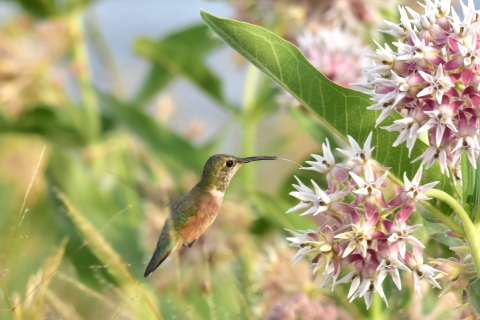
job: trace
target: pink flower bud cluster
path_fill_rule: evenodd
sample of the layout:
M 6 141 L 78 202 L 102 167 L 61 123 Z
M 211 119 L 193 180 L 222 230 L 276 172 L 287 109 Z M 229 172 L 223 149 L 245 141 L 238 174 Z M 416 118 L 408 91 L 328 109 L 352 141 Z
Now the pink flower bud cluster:
M 327 78 L 336 83 L 343 86 L 349 86 L 349 83 L 363 80 L 365 77 L 360 66 L 368 61 L 366 57 L 371 48 L 363 43 L 363 41 L 357 36 L 339 28 L 319 28 L 315 31 L 307 28 L 298 39 L 298 46 L 312 65 L 322 72 Z M 351 50 L 352 46 L 356 50 Z
M 372 48 L 364 44 L 360 37 L 343 29 L 336 27 L 316 27 L 312 25 L 305 29 L 297 39 L 298 47 L 302 51 L 309 62 L 326 76 L 330 80 L 342 86 L 348 86 L 353 82 L 363 81 L 365 77 L 361 66 L 369 60 L 365 57 Z M 279 103 L 295 106 L 300 104 L 289 92 L 285 91 L 279 97 Z M 350 50 L 353 46 L 356 50 Z
M 373 295 L 376 291 L 388 305 L 382 286 L 384 279 L 389 275 L 400 291 L 402 286 L 399 269 L 412 274 L 415 291 L 421 296 L 419 280 L 424 279 L 440 289 L 434 275 L 442 272 L 424 263 L 422 253 L 423 244 L 412 233 L 422 225 L 409 226 L 406 222 L 411 213 L 416 210 L 416 203 L 420 200 L 430 200 L 424 195 L 425 191 L 435 186 L 437 182 L 420 185 L 422 165 L 411 181 L 404 175 L 404 188 L 397 187 L 395 196 L 388 201 L 384 197 L 385 188 L 390 181 L 386 179 L 389 170 L 371 158 L 371 154 L 374 148 L 370 147 L 372 135 L 370 133 L 362 149 L 353 138 L 349 137 L 351 147 L 349 151 L 337 149 L 345 158 L 345 163 L 336 163 L 328 142 L 323 144 L 323 156 L 312 155 L 316 161 L 306 161 L 311 166 L 301 169 L 312 170 L 325 174 L 328 186 L 325 191 L 312 179 L 310 187 L 297 178 L 298 184 L 293 185 L 296 191 L 289 193 L 301 202 L 286 212 L 303 211 L 302 215 L 322 215 L 325 219 L 325 224 L 316 230 L 303 230 L 296 232 L 289 230 L 294 236 L 287 238 L 298 251 L 293 260 L 295 265 L 304 257 L 311 258 L 313 272 L 322 271 L 324 276 L 322 286 L 329 284 L 333 288 L 337 284 L 350 282 L 351 286 L 347 297 L 352 300 L 363 296 L 368 309 L 372 303 Z M 337 280 L 341 270 L 354 267 L 344 278 Z
M 425 0 L 424 13 L 418 13 L 408 7 L 399 6 L 400 16 L 400 24 L 385 21 L 389 29 L 384 32 L 398 39 L 394 44 L 396 51 L 386 44 L 383 47 L 377 43 L 378 49 L 368 56 L 373 63 L 363 68 L 368 80 L 354 85 L 370 95 L 375 103 L 367 109 L 382 111 L 375 124 L 380 125 L 394 110 L 398 112 L 404 117 L 383 128 L 389 131 L 396 131 L 400 133 L 393 146 L 397 146 L 404 142 L 410 151 L 423 131 L 428 135 L 429 148 L 414 161 L 422 160 L 427 169 L 438 161 L 442 171 L 449 175 L 449 171 L 453 172 L 456 179 L 461 179 L 460 168 L 460 155 L 465 152 L 470 162 L 475 168 L 480 149 L 478 138 L 478 118 L 480 114 L 480 13 L 475 10 L 473 0 L 468 0 L 466 5 L 461 2 L 463 16 L 462 20 L 451 6 L 450 0 Z

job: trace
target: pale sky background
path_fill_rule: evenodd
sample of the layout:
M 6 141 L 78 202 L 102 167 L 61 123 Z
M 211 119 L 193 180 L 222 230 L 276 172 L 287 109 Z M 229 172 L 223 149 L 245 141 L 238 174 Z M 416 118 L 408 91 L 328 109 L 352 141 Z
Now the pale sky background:
M 128 96 L 137 89 L 148 69 L 148 63 L 134 54 L 132 46 L 135 39 L 141 37 L 161 38 L 171 33 L 196 24 L 203 23 L 200 14 L 200 8 L 223 17 L 233 17 L 233 11 L 230 5 L 224 2 L 193 0 L 182 1 L 156 0 L 104 0 L 99 2 L 91 8 L 97 16 L 109 45 L 114 53 L 117 64 L 120 68 Z M 204 95 L 201 91 L 184 79 L 178 78 L 169 85 L 168 97 L 172 99 L 175 108 L 169 120 L 169 125 L 181 133 L 185 133 L 190 125 L 197 123 L 202 123 L 203 133 L 194 141 L 203 142 L 216 133 L 227 119 L 227 115 L 219 108 L 215 106 L 215 102 Z M 235 90 L 239 85 L 243 86 L 237 67 L 233 66 L 231 59 L 233 50 L 226 47 L 215 52 L 207 58 L 207 63 L 218 76 L 222 78 L 227 96 L 236 103 L 240 103 L 243 90 Z M 102 86 L 106 80 L 99 71 L 99 66 L 94 64 L 94 76 L 98 85 Z
M 100 0 L 90 7 L 88 14 L 94 13 L 98 19 L 104 35 L 120 70 L 127 97 L 136 91 L 148 69 L 148 62 L 137 56 L 133 50 L 134 40 L 139 37 L 150 37 L 158 39 L 171 33 L 196 24 L 203 23 L 200 14 L 200 8 L 219 16 L 226 17 L 233 17 L 233 8 L 225 2 L 215 1 L 188 0 L 184 1 L 156 0 Z M 194 123 L 202 123 L 203 133 L 194 141 L 201 143 L 216 133 L 229 117 L 219 108 L 215 106 L 215 102 L 186 80 L 178 78 L 168 86 L 168 97 L 172 99 L 175 108 L 169 120 L 169 125 L 181 133 L 188 131 L 188 127 Z M 233 50 L 224 46 L 207 57 L 207 65 L 222 79 L 226 96 L 236 104 L 242 104 L 244 69 L 233 64 Z M 101 88 L 108 88 L 108 81 L 93 51 L 91 51 L 91 60 L 94 83 Z M 0 26 L 12 16 L 19 12 L 15 4 L 0 1 Z

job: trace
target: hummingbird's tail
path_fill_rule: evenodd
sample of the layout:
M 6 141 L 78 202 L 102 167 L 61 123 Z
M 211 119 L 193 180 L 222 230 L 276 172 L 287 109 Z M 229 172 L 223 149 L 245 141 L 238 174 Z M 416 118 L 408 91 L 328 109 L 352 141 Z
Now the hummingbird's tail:
M 145 278 L 149 276 L 155 269 L 159 267 L 162 262 L 173 252 L 177 250 L 182 244 L 182 237 L 178 238 L 176 242 L 172 242 L 170 238 L 167 239 L 160 237 L 159 241 L 151 259 L 148 265 L 144 274 Z

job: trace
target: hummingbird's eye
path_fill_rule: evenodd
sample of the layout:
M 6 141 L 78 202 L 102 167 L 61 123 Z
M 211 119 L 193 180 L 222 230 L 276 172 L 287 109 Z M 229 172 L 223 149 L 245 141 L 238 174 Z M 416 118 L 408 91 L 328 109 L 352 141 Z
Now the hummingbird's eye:
M 234 165 L 234 161 L 233 160 L 229 160 L 226 162 L 226 166 L 228 167 L 232 167 Z

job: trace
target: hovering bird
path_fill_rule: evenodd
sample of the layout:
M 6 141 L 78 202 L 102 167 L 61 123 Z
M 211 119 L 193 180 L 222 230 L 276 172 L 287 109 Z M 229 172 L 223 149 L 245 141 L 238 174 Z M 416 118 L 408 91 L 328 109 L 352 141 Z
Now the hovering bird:
M 186 246 L 191 247 L 205 230 L 212 224 L 218 213 L 223 200 L 225 191 L 229 184 L 231 179 L 240 167 L 249 162 L 263 160 L 272 160 L 281 159 L 274 156 L 260 156 L 243 158 L 222 154 L 217 154 L 210 157 L 207 161 L 203 170 L 201 179 L 179 202 L 173 209 L 170 216 L 166 221 L 161 233 L 154 252 L 144 274 L 144 278 L 148 276 L 173 252 L 177 250 L 182 246 Z

